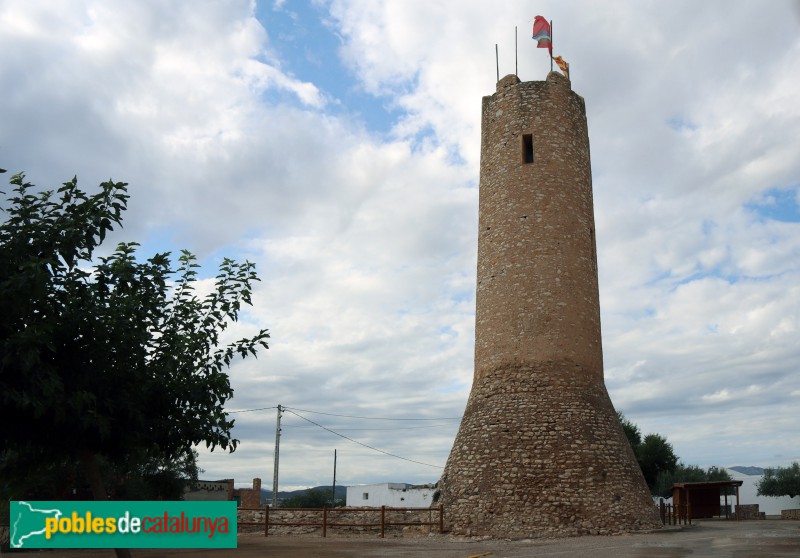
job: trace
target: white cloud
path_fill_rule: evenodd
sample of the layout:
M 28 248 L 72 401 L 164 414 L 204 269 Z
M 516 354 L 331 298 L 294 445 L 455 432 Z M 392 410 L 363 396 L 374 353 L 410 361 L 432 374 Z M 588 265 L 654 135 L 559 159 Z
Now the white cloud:
M 519 27 L 519 74 L 523 80 L 543 79 L 550 67 L 544 50 L 534 49 L 528 37 L 534 8 L 508 3 L 335 1 L 318 4 L 331 12 L 325 23 L 341 38 L 342 88 L 374 94 L 397 115 L 385 136 L 348 116 L 359 112 L 313 78 L 299 79 L 276 47 L 282 39 L 248 2 L 123 2 L 6 0 L 0 10 L 0 107 L 0 167 L 27 171 L 32 182 L 50 186 L 77 173 L 85 187 L 112 176 L 129 181 L 132 198 L 124 227 L 110 240 L 139 240 L 163 250 L 186 247 L 213 261 L 221 255 L 251 258 L 262 276 L 252 307 L 228 333 L 233 338 L 263 326 L 272 330 L 271 350 L 231 368 L 235 409 L 287 406 L 346 415 L 427 418 L 459 416 L 471 382 L 481 97 L 495 92 L 495 43 L 503 76 L 514 71 L 514 25 Z M 554 20 L 556 50 L 571 63 L 573 89 L 585 98 L 592 149 L 606 380 L 613 401 L 644 431 L 665 434 L 687 464 L 774 464 L 797 457 L 796 408 L 797 318 L 800 314 L 800 223 L 770 220 L 752 206 L 777 188 L 796 188 L 800 177 L 800 109 L 795 99 L 800 88 L 798 9 L 790 1 L 759 4 L 675 1 L 663 6 L 621 1 L 601 8 L 590 2 L 536 4 L 535 10 Z M 435 481 L 439 471 L 378 455 L 288 415 L 282 447 L 282 478 L 290 485 L 328 484 L 334 446 L 340 450 L 342 482 Z M 203 455 L 202 465 L 211 477 L 270 478 L 275 411 L 237 414 L 240 449 L 234 454 Z M 458 421 L 445 421 L 442 426 L 420 429 L 352 431 L 353 439 L 422 462 L 444 464 Z M 383 422 L 307 415 L 332 429 L 377 428 Z M 758 34 L 759 41 L 738 40 L 732 29 Z M 303 10 L 278 0 L 268 8 Z
M 731 399 L 731 394 L 725 389 L 724 389 L 709 395 L 702 396 L 702 400 L 709 402 L 717 402 L 726 401 Z

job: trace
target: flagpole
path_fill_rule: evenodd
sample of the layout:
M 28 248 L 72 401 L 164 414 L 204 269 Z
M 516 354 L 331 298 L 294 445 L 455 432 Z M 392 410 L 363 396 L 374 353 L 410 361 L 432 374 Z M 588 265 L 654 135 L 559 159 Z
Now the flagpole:
M 518 75 L 518 51 L 517 26 L 515 26 L 515 75 L 519 76 Z
M 549 52 L 551 60 L 550 68 L 550 72 L 553 72 L 553 58 L 552 54 L 553 42 L 553 22 L 554 21 L 550 20 L 550 52 Z
M 495 45 L 496 49 L 496 66 L 497 80 L 499 83 L 499 61 L 498 46 L 497 44 Z

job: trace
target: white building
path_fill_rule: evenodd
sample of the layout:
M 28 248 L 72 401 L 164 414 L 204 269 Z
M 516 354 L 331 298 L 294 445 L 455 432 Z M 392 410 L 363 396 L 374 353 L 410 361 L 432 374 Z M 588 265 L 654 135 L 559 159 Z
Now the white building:
M 728 472 L 734 480 L 742 480 L 744 484 L 739 488 L 740 504 L 759 504 L 759 512 L 763 512 L 768 516 L 779 516 L 784 509 L 796 509 L 800 508 L 800 496 L 796 496 L 792 498 L 787 496 L 779 497 L 757 496 L 757 484 L 761 479 L 762 475 L 749 475 L 741 473 L 728 468 Z
M 380 484 L 347 486 L 346 505 L 350 507 L 379 507 L 383 506 L 392 507 L 430 507 L 433 502 L 433 495 L 436 489 L 433 485 L 412 485 L 404 483 L 384 483 Z

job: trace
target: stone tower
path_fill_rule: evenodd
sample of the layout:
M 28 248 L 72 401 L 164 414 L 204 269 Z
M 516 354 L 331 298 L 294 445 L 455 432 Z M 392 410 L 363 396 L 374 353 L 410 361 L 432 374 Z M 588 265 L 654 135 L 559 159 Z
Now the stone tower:
M 474 385 L 441 482 L 441 494 L 449 527 L 454 534 L 505 537 L 558 536 L 621 532 L 662 526 L 642 475 L 604 385 L 589 143 L 584 99 L 572 91 L 569 80 L 552 72 L 544 82 L 522 82 L 512 74 L 498 82 L 495 95 L 483 97 Z

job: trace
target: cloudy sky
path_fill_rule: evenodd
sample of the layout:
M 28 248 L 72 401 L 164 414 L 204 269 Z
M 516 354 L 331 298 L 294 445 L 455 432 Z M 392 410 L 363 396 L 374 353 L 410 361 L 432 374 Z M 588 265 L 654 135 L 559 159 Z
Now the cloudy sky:
M 571 63 L 573 89 L 586 99 L 592 153 L 606 382 L 613 403 L 646 433 L 664 434 L 687 465 L 784 465 L 800 458 L 800 342 L 800 3 L 796 0 L 734 1 L 586 1 L 240 0 L 0 0 L 0 166 L 50 188 L 75 175 L 86 189 L 109 178 L 129 182 L 132 198 L 123 227 L 107 243 L 138 240 L 142 256 L 187 248 L 198 255 L 208 278 L 224 256 L 255 261 L 261 278 L 252 307 L 230 334 L 240 336 L 266 326 L 273 335 L 269 351 L 231 367 L 234 409 L 240 448 L 233 454 L 200 452 L 204 479 L 233 477 L 242 486 L 258 475 L 271 487 L 277 404 L 286 406 L 281 443 L 281 489 L 331 484 L 334 449 L 338 450 L 337 484 L 436 481 L 446 460 L 472 383 L 481 97 L 496 90 L 495 44 L 501 76 L 515 72 L 514 29 L 519 27 L 518 74 L 523 81 L 545 79 L 550 59 L 529 39 L 532 20 L 538 13 L 554 21 L 554 51 Z

